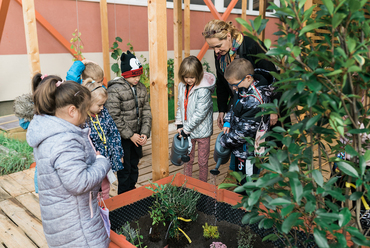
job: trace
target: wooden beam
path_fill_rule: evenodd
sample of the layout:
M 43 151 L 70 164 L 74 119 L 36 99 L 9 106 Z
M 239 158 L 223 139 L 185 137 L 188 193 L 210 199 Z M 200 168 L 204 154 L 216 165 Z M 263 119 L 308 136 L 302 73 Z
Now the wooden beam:
M 35 73 L 41 73 L 40 65 L 39 52 L 37 32 L 35 13 L 34 0 L 23 0 L 23 7 L 22 5 L 25 31 L 27 51 L 30 68 L 31 79 Z
M 174 107 L 175 117 L 176 115 L 177 106 L 178 94 L 178 90 L 179 80 L 178 73 L 180 65 L 182 61 L 182 0 L 175 0 L 173 1 L 174 7 L 173 6 L 174 19 L 174 72 Z
M 209 9 L 211 13 L 214 17 L 216 19 L 217 19 L 221 20 L 222 18 L 222 17 L 218 12 L 211 0 L 204 0 L 205 5 L 206 4 Z
M 45 18 L 40 14 L 36 11 L 35 10 L 36 19 L 55 39 L 73 56 L 78 59 L 76 55 L 73 54 L 77 53 L 72 49 L 69 47 L 71 46 L 70 42 L 63 37 Z M 15 0 L 16 2 L 22 6 L 22 0 Z
M 266 0 L 259 0 L 259 14 L 262 18 L 263 19 L 267 18 L 266 17 Z M 265 30 L 263 30 L 259 36 L 259 39 L 263 41 L 264 41 L 265 37 Z
M 215 18 L 221 20 L 226 21 L 230 14 L 232 10 L 235 6 L 238 1 L 239 0 L 232 0 L 229 4 L 226 10 L 221 17 L 222 18 Z M 200 61 L 203 58 L 209 47 L 207 43 L 205 41 L 205 43 L 200 51 L 197 56 L 197 57 Z M 220 16 L 213 4 L 210 0 L 204 0 L 204 1 L 208 7 L 214 9 L 213 11 L 217 11 L 216 12 L 215 14 L 211 13 L 215 16 L 215 15 L 219 17 Z M 210 11 L 212 12 L 212 10 Z
M 110 64 L 109 43 L 109 37 L 108 20 L 107 1 L 105 0 L 100 0 L 100 9 L 101 25 L 102 45 L 103 58 L 104 68 L 104 75 L 107 81 L 110 81 Z
M 246 15 L 247 9 L 247 0 L 242 0 L 242 11 L 241 18 L 246 21 L 247 21 L 247 13 Z M 242 32 L 246 32 L 247 30 L 242 24 L 241 30 Z
M 149 53 L 150 75 L 150 92 L 152 115 L 152 175 L 153 181 L 169 176 L 168 153 L 168 109 L 167 74 L 167 28 L 166 5 L 166 1 L 162 1 L 148 0 L 148 18 L 149 40 Z
M 191 56 L 190 55 L 190 0 L 184 0 L 184 12 L 185 18 L 184 16 L 185 28 L 185 42 L 185 51 L 184 53 L 185 57 Z
M 7 15 L 10 2 L 10 0 L 0 0 L 0 42 L 1 44 L 1 40 L 3 32 L 5 25 L 5 23 Z

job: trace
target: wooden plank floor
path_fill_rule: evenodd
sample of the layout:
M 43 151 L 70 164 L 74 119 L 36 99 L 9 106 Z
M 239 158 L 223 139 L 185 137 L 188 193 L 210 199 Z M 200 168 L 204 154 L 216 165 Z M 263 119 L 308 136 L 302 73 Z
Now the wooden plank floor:
M 0 176 L 0 248 L 17 248 L 48 247 L 43 233 L 40 209 L 38 196 L 35 192 L 34 185 L 34 174 L 35 168 L 3 176 Z M 152 178 L 151 138 L 143 148 L 143 153 L 144 157 L 140 160 L 139 167 L 139 177 L 137 187 L 147 184 Z M 214 127 L 214 133 L 211 139 L 211 149 L 209 163 L 209 170 L 215 168 L 216 163 L 214 161 L 213 156 L 215 140 L 220 131 L 215 122 Z M 228 164 L 220 166 L 220 173 L 217 177 L 216 183 L 219 184 L 224 180 L 227 174 Z M 180 172 L 183 173 L 183 166 L 174 166 L 169 162 L 169 167 L 170 175 Z M 196 153 L 193 169 L 193 177 L 198 178 L 199 172 L 198 158 Z M 117 193 L 117 181 L 110 189 L 110 196 L 115 196 Z M 169 152 L 171 147 L 173 137 L 176 133 L 176 131 L 169 132 Z M 209 173 L 208 181 L 209 183 L 211 178 Z

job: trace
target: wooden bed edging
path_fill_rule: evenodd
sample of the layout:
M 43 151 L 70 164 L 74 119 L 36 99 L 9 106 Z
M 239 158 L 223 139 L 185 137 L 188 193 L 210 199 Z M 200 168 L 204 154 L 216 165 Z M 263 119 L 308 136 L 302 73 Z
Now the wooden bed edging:
M 173 176 L 169 176 L 165 178 L 155 181 L 155 183 L 162 185 L 170 183 L 175 176 L 172 184 L 180 187 L 186 182 L 185 186 L 188 188 L 197 190 L 199 192 L 210 197 L 215 198 L 215 191 L 217 195 L 217 201 L 227 203 L 231 205 L 235 205 L 241 200 L 241 196 L 239 194 L 223 189 L 215 189 L 215 186 L 210 184 L 191 177 L 186 177 L 182 174 L 178 173 Z M 119 208 L 133 203 L 150 196 L 154 193 L 152 191 L 146 188 L 151 184 L 147 184 L 145 185 L 130 191 L 105 200 L 105 204 L 110 211 L 112 211 Z M 109 248 L 137 248 L 127 241 L 125 236 L 118 234 L 111 230 L 111 242 Z

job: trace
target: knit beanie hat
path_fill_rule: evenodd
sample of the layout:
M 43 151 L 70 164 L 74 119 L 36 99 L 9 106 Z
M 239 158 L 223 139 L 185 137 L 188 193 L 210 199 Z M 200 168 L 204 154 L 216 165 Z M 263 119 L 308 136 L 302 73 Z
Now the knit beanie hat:
M 143 73 L 143 69 L 141 64 L 139 60 L 128 50 L 126 54 L 124 53 L 122 53 L 121 58 L 121 70 L 122 74 L 121 75 L 125 78 L 127 78 L 139 76 Z

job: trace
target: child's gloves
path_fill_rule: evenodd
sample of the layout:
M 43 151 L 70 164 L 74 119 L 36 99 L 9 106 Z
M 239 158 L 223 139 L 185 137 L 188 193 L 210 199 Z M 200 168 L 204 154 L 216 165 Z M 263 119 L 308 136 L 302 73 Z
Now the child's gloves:
M 181 136 L 185 138 L 184 139 L 188 138 L 188 136 L 184 131 L 182 128 L 181 132 Z M 177 138 L 180 140 L 182 138 L 178 136 Z

